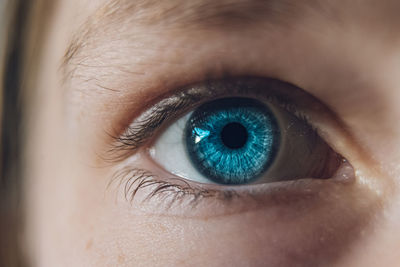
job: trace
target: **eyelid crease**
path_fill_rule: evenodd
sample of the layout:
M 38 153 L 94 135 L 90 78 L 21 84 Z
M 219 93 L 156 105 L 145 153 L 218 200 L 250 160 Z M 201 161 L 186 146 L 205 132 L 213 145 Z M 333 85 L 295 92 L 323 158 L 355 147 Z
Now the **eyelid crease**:
M 126 129 L 122 134 L 110 134 L 113 140 L 111 147 L 107 152 L 106 160 L 111 162 L 120 161 L 133 154 L 148 140 L 154 136 L 155 132 L 167 122 L 177 118 L 189 110 L 188 109 L 207 101 L 210 101 L 219 97 L 236 95 L 238 96 L 263 98 L 270 103 L 280 106 L 297 116 L 315 130 L 308 118 L 297 106 L 295 101 L 303 101 L 305 92 L 299 88 L 287 83 L 278 80 L 267 78 L 263 78 L 242 77 L 240 78 L 227 78 L 216 80 L 208 80 L 202 83 L 182 89 L 171 96 L 161 100 L 138 116 Z

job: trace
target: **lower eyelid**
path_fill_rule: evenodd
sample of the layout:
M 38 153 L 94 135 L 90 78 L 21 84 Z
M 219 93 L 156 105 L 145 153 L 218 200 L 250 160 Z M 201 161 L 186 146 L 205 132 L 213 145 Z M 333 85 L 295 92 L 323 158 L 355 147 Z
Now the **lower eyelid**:
M 290 181 L 265 184 L 253 184 L 242 186 L 224 186 L 208 184 L 200 184 L 170 175 L 156 166 L 148 167 L 152 172 L 142 169 L 127 167 L 116 173 L 111 184 L 117 192 L 120 200 L 130 204 L 134 210 L 157 215 L 185 217 L 217 217 L 275 207 L 283 206 L 289 209 L 296 207 L 299 201 L 303 203 L 315 201 L 323 194 L 329 194 L 341 187 L 346 188 L 350 187 L 355 183 L 354 171 L 350 164 L 344 163 L 335 176 L 327 180 L 305 179 Z M 146 166 L 150 163 L 143 162 L 140 166 Z

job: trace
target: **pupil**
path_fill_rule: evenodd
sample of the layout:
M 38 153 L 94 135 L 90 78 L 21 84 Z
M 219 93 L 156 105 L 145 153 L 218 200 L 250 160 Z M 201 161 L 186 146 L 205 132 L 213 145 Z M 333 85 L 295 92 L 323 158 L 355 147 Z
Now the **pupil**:
M 248 133 L 246 129 L 242 124 L 235 122 L 228 124 L 224 126 L 221 132 L 221 137 L 223 144 L 229 148 L 234 149 L 238 149 L 243 147 L 246 143 L 248 139 Z

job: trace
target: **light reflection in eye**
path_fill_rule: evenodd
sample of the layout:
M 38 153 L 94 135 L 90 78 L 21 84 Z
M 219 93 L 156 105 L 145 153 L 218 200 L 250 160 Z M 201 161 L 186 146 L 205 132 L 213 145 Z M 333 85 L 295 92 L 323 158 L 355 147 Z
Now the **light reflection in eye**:
M 200 142 L 205 138 L 206 138 L 211 135 L 210 134 L 211 132 L 207 130 L 202 129 L 197 127 L 195 127 L 192 132 L 192 133 L 195 137 L 195 142 L 196 144 Z

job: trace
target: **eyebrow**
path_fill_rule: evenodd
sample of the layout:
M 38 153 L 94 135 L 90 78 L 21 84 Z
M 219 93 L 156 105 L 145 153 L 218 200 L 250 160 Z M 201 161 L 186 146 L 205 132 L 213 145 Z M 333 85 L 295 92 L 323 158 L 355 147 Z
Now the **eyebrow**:
M 72 40 L 68 46 L 63 58 L 61 68 L 65 75 L 64 80 L 68 79 L 68 67 L 81 52 L 92 42 L 108 32 L 117 30 L 118 34 L 137 26 L 158 27 L 162 29 L 190 31 L 200 30 L 240 31 L 244 28 L 261 22 L 265 25 L 278 26 L 289 26 L 293 20 L 306 13 L 304 8 L 316 11 L 316 13 L 326 13 L 326 9 L 320 4 L 321 0 L 298 1 L 290 0 L 192 0 L 173 0 L 169 1 L 151 0 L 109 0 L 106 4 L 97 9 L 85 22 L 73 36 Z

